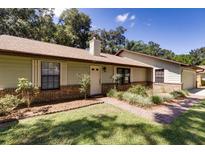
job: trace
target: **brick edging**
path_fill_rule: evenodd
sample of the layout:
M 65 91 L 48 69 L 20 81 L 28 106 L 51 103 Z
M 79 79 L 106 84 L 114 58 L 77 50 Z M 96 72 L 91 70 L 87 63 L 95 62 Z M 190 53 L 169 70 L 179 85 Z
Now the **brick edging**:
M 57 111 L 49 112 L 40 114 L 32 115 L 34 116 L 29 116 L 29 115 L 24 117 L 12 118 L 4 120 L 2 120 L 0 121 L 0 125 L 8 122 L 12 122 L 18 120 L 27 119 L 28 118 L 35 117 L 39 116 L 52 114 L 62 112 L 69 111 L 82 108 L 85 107 L 91 106 L 94 105 L 102 104 L 105 102 L 101 101 L 96 102 L 91 104 L 88 104 L 80 106 L 67 109 Z

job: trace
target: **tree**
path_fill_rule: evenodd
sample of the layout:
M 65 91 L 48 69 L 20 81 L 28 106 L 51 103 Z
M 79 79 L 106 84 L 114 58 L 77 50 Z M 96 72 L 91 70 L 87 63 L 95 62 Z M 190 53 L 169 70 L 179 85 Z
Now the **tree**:
M 126 40 L 126 44 L 125 48 L 129 50 L 140 52 L 143 52 L 145 50 L 146 46 L 146 45 L 143 41 L 139 40 L 141 41 L 137 41 L 131 40 L 132 41 Z
M 19 78 L 18 81 L 17 86 L 16 93 L 20 94 L 23 101 L 27 103 L 27 107 L 29 108 L 31 103 L 35 97 L 39 92 L 39 89 L 38 88 L 33 86 L 31 82 L 30 82 L 25 78 Z
M 168 59 L 173 60 L 174 56 L 175 58 L 175 53 L 170 50 L 165 49 L 161 49 L 159 53 L 157 53 L 159 54 L 155 56 L 160 56 L 160 57 Z
M 36 26 L 36 31 L 37 37 L 36 35 L 37 40 L 48 42 L 54 42 L 54 38 L 56 30 L 56 26 L 53 21 L 54 14 L 53 9 L 37 9 L 36 12 L 37 15 L 38 13 L 38 18 Z
M 191 50 L 189 53 L 192 58 L 192 65 L 200 65 L 202 62 L 203 64 L 203 62 L 205 58 L 205 47 L 202 47 L 202 48 Z
M 53 9 L 46 9 L 40 8 L 36 9 L 30 8 L 23 8 L 21 9 L 17 8 L 7 9 L 1 8 L 0 11 L 0 35 L 4 34 L 16 36 L 21 37 L 29 38 L 42 41 L 47 41 L 49 42 L 53 40 L 53 35 L 55 31 L 55 26 L 53 22 Z
M 108 31 L 104 29 L 100 29 L 92 31 L 92 35 L 94 35 L 100 40 L 101 40 L 102 44 L 101 42 L 102 51 L 106 53 L 110 53 L 112 54 L 116 53 L 119 49 L 124 48 L 126 40 L 126 36 L 125 38 L 124 34 L 126 31 L 126 29 L 124 27 L 120 26 L 118 27 L 114 30 L 112 30 L 112 29 Z
M 80 13 L 78 9 L 66 9 L 68 10 L 64 10 L 60 16 L 59 22 L 57 26 L 57 31 L 55 35 L 56 39 L 54 40 L 59 44 L 75 47 L 80 48 L 84 48 L 84 50 L 87 46 L 90 34 L 91 22 L 91 21 L 90 17 L 85 14 L 81 12 Z
M 150 41 L 150 43 L 149 41 L 145 48 L 144 52 L 147 54 L 151 55 L 158 56 L 161 50 L 160 45 L 154 42 Z
M 127 40 L 125 36 L 125 32 L 127 31 L 124 27 L 120 26 L 114 29 L 107 30 L 101 29 L 91 31 L 91 20 L 89 16 L 81 12 L 77 9 L 68 9 L 63 11 L 58 20 L 58 24 L 54 23 L 54 9 L 40 8 L 0 8 L 0 35 L 4 34 L 27 38 L 41 41 L 52 42 L 63 45 L 80 48 L 84 49 L 88 47 L 88 43 L 91 37 L 95 36 L 102 41 L 102 52 L 113 54 L 115 54 L 118 50 L 122 48 L 151 55 L 174 60 L 185 63 L 194 65 L 198 65 L 205 64 L 205 46 L 197 49 L 191 50 L 188 54 L 176 55 L 170 50 L 164 49 L 159 46 L 161 45 L 151 41 L 144 43 L 143 41 Z
M 193 57 L 191 55 L 187 54 L 183 54 L 179 55 L 174 55 L 176 56 L 172 59 L 174 60 L 182 63 L 189 64 L 191 65 L 193 60 Z
M 90 76 L 88 74 L 84 74 L 80 76 L 80 92 L 84 94 L 84 98 L 86 99 L 87 98 L 87 94 L 90 86 Z
M 125 48 L 129 50 L 130 50 L 143 53 L 150 55 L 162 57 L 162 58 L 173 59 L 175 55 L 171 50 L 163 49 L 161 48 L 159 44 L 156 43 L 151 41 L 147 43 L 147 44 L 142 41 L 136 41 L 132 40 L 132 41 L 127 40 Z
M 6 96 L 0 98 L 0 116 L 2 115 L 6 115 L 6 114 L 11 112 L 12 111 L 20 104 L 21 104 L 21 100 L 17 98 L 17 96 L 6 94 L 8 95 L 4 95 Z

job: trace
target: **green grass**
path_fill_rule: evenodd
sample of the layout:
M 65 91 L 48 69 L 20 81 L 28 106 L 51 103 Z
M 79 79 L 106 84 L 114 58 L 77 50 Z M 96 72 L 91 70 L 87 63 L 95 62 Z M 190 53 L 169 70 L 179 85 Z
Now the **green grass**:
M 205 144 L 205 101 L 190 109 L 190 110 L 178 118 L 170 125 L 163 125 L 140 118 L 132 114 L 110 105 L 104 104 L 97 105 L 88 107 L 66 112 L 31 118 L 19 121 L 19 123 L 13 123 L 9 126 L 4 128 L 0 128 L 0 144 Z

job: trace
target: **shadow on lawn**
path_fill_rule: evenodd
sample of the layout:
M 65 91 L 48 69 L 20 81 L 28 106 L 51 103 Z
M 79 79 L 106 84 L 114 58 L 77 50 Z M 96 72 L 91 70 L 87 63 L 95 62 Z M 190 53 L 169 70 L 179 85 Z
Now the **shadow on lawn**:
M 199 99 L 194 98 L 190 98 L 188 99 L 179 101 L 180 105 L 178 106 L 170 104 L 165 105 L 167 106 L 167 107 L 171 113 L 172 114 L 168 113 L 168 114 L 155 113 L 155 121 L 159 123 L 165 124 L 169 124 L 170 123 L 177 117 L 184 112 L 194 104 L 200 101 Z
M 192 108 L 187 112 L 176 119 L 169 125 L 165 126 L 164 127 L 163 131 L 160 132 L 160 135 L 166 139 L 171 144 L 205 144 L 205 110 L 204 112 L 205 106 L 205 102 L 198 104 Z
M 94 116 L 88 117 L 90 118 L 85 117 L 79 120 L 72 121 L 66 122 L 62 122 L 58 124 L 54 124 L 54 120 L 41 119 L 32 125 L 23 125 L 21 124 L 14 126 L 11 126 L 4 129 L 0 130 L 0 134 L 12 133 L 12 140 L 16 142 L 13 144 L 89 144 L 102 144 L 100 138 L 107 139 L 109 142 L 109 138 L 115 135 L 116 130 L 122 130 L 120 132 L 129 131 L 127 138 L 124 135 L 125 142 L 121 144 L 128 144 L 130 139 L 134 134 L 138 134 L 143 135 L 147 143 L 152 144 L 158 144 L 152 137 L 152 133 L 146 130 L 151 128 L 150 124 L 141 123 L 133 125 L 126 124 L 116 123 L 117 116 L 98 115 L 100 116 Z M 5 144 L 4 140 L 0 140 L 0 144 Z M 81 143 L 83 139 L 86 143 Z M 25 137 L 21 135 L 24 133 Z M 109 144 L 115 144 L 114 142 Z M 11 128 L 14 127 L 15 130 Z M 133 142 L 129 144 L 134 144 Z
M 12 125 L 6 128 L 0 129 L 0 137 L 9 134 L 13 142 L 10 143 L 15 144 L 105 144 L 102 140 L 107 140 L 106 144 L 159 144 L 159 139 L 161 138 L 167 142 L 167 144 L 205 144 L 205 112 L 191 110 L 191 111 L 182 116 L 175 120 L 172 124 L 168 125 L 162 126 L 144 122 L 132 123 L 134 124 L 121 123 L 117 120 L 117 116 L 102 115 L 85 117 L 81 119 L 72 121 L 63 121 L 58 123 L 51 119 L 38 119 L 38 121 L 32 124 L 22 124 Z M 6 138 L 0 138 L 0 144 L 6 144 Z M 124 141 L 119 142 L 120 137 L 119 136 L 118 131 L 120 131 Z M 141 142 L 142 137 L 145 141 Z M 201 107 L 205 107 L 203 103 Z

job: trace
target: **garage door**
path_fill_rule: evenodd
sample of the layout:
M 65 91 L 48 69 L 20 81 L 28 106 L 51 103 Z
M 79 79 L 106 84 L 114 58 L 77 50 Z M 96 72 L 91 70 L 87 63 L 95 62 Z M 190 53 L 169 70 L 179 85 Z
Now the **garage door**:
M 188 70 L 183 70 L 182 75 L 183 90 L 184 89 L 189 89 L 196 88 L 196 73 L 194 71 Z

